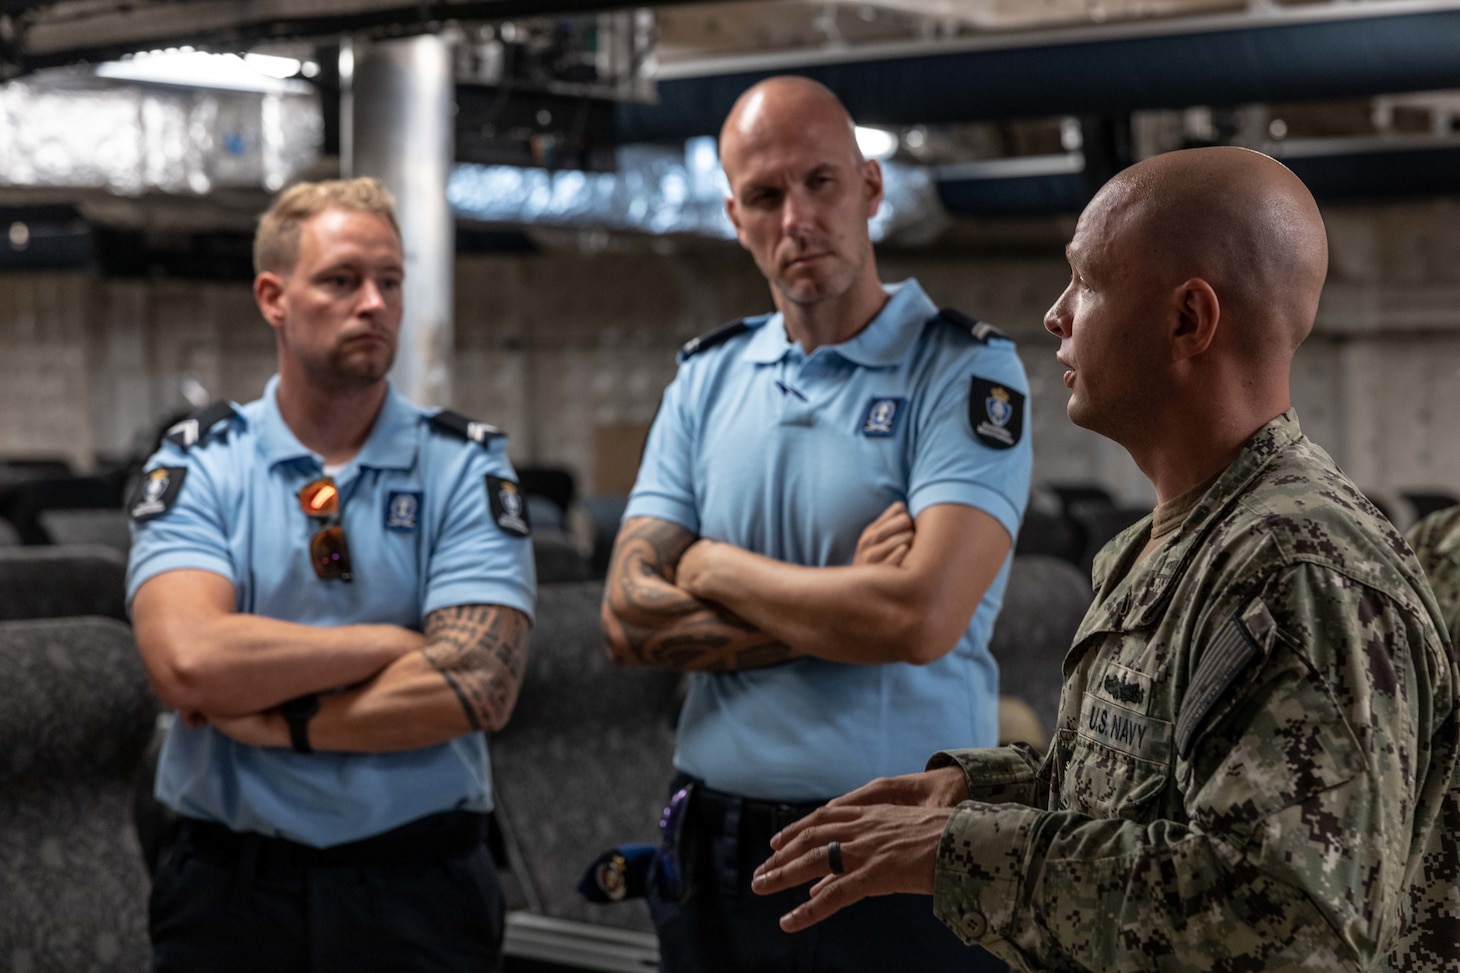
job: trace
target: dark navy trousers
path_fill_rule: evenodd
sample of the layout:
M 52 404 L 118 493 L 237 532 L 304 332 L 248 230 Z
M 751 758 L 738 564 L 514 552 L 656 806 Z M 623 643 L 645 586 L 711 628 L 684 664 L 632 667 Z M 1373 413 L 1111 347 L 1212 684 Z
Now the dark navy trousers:
M 737 971 L 764 973 L 872 973 L 876 971 L 1007 973 L 1007 966 L 980 948 L 966 946 L 934 916 L 929 896 L 893 895 L 864 900 L 801 932 L 789 934 L 779 929 L 778 918 L 809 898 L 809 886 L 762 897 L 751 891 L 749 883 L 756 867 L 770 856 L 769 838 L 779 830 L 821 804 L 776 804 L 747 800 L 699 788 L 691 799 L 679 858 L 691 888 L 681 904 L 667 900 L 658 866 L 652 872 L 648 897 L 660 943 L 663 973 L 715 973 Z
M 158 868 L 148 909 L 155 973 L 352 973 L 436 971 L 455 973 L 499 970 L 505 906 L 491 853 L 479 840 L 471 848 L 451 847 L 438 856 L 406 842 L 402 854 L 366 854 L 355 864 L 317 856 L 301 846 L 253 835 L 235 835 L 210 824 L 200 836 L 196 822 L 185 822 Z

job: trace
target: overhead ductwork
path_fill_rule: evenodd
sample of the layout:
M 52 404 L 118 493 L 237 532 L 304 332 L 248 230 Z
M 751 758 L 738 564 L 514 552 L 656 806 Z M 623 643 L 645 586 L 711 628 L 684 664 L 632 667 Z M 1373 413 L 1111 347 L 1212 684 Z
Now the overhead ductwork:
M 691 139 L 685 150 L 647 146 L 628 146 L 618 149 L 615 173 L 536 169 L 506 166 L 457 165 L 448 186 L 448 200 L 459 217 L 490 223 L 627 231 L 657 235 L 688 234 L 733 240 L 735 234 L 724 209 L 727 187 L 712 138 Z M 931 241 L 948 225 L 930 172 L 920 167 L 883 163 L 885 200 L 871 226 L 874 239 L 892 239 L 909 244 Z
M 1352 16 L 1325 10 L 1326 19 L 1293 10 L 1262 19 L 1252 15 L 1047 31 L 1020 37 L 984 38 L 932 54 L 926 50 L 801 52 L 726 60 L 717 66 L 687 66 L 678 77 L 660 76 L 657 105 L 616 105 L 618 138 L 625 142 L 681 139 L 712 132 L 747 86 L 774 74 L 793 73 L 818 79 L 838 94 L 859 123 L 881 125 L 941 124 L 1005 118 L 1093 114 L 1191 106 L 1368 97 L 1373 95 L 1460 87 L 1460 4 L 1355 4 Z
M 311 93 L 251 93 L 114 83 L 69 77 L 57 79 L 29 79 L 0 86 L 0 186 L 102 189 L 126 196 L 152 191 L 182 194 L 203 194 L 219 188 L 279 189 L 318 158 L 322 136 L 321 112 L 317 96 Z

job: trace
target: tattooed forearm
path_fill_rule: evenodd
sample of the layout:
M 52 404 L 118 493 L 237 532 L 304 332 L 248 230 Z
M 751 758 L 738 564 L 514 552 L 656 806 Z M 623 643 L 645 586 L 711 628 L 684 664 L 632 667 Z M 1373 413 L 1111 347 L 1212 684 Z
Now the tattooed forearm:
M 529 623 L 522 613 L 510 608 L 488 605 L 466 605 L 436 610 L 427 618 L 423 656 L 443 677 L 456 694 L 472 726 L 478 730 L 496 731 L 506 724 L 516 701 L 525 669 Z
M 696 538 L 681 526 L 653 518 L 635 518 L 625 523 L 616 542 L 605 593 L 602 615 L 604 638 L 614 659 L 623 664 L 641 664 L 681 670 L 730 671 L 775 665 L 791 660 L 792 650 L 719 605 L 701 600 L 673 585 L 679 559 Z

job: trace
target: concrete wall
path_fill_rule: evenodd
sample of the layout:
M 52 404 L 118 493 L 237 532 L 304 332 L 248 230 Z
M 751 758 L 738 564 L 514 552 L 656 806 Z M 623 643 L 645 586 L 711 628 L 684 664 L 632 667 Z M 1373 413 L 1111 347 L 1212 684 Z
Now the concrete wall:
M 703 246 L 668 257 L 649 252 L 461 257 L 456 276 L 456 385 L 459 409 L 509 429 L 514 462 L 570 466 L 591 493 L 596 430 L 651 420 L 680 342 L 740 315 L 769 308 L 769 293 L 747 256 L 732 246 Z M 1460 200 L 1438 200 L 1399 205 L 1333 208 L 1326 212 L 1334 256 L 1316 333 L 1298 354 L 1293 393 L 1305 427 L 1366 489 L 1460 488 L 1460 439 L 1453 426 L 1460 402 Z M 84 469 L 97 454 L 120 454 L 163 413 L 185 407 L 181 384 L 196 380 L 212 397 L 254 398 L 273 368 L 273 344 L 245 285 L 96 280 L 84 275 L 0 275 L 0 456 L 63 456 Z M 1150 500 L 1149 488 L 1122 449 L 1067 422 L 1054 340 L 1041 330 L 1042 313 L 1068 279 L 1061 251 L 1071 223 L 1047 224 L 1016 245 L 984 243 L 976 256 L 888 252 L 881 261 L 885 280 L 916 275 L 935 298 L 997 324 L 1018 340 L 1033 386 L 1037 479 L 1100 482 L 1131 503 Z

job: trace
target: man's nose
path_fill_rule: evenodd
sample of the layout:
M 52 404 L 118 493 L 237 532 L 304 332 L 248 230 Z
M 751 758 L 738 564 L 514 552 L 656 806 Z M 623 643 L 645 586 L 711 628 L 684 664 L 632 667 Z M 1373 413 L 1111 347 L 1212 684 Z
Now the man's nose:
M 372 312 L 384 309 L 386 302 L 379 284 L 375 281 L 367 277 L 362 284 L 359 299 L 357 303 L 357 310 L 364 312 Z
M 1068 312 L 1066 299 L 1070 290 L 1067 288 L 1045 313 L 1043 320 L 1044 327 L 1051 333 L 1060 338 L 1068 337 Z
M 814 205 L 808 194 L 796 190 L 786 194 L 783 203 L 782 215 L 783 219 L 783 231 L 788 235 L 800 235 L 814 226 L 815 220 Z

